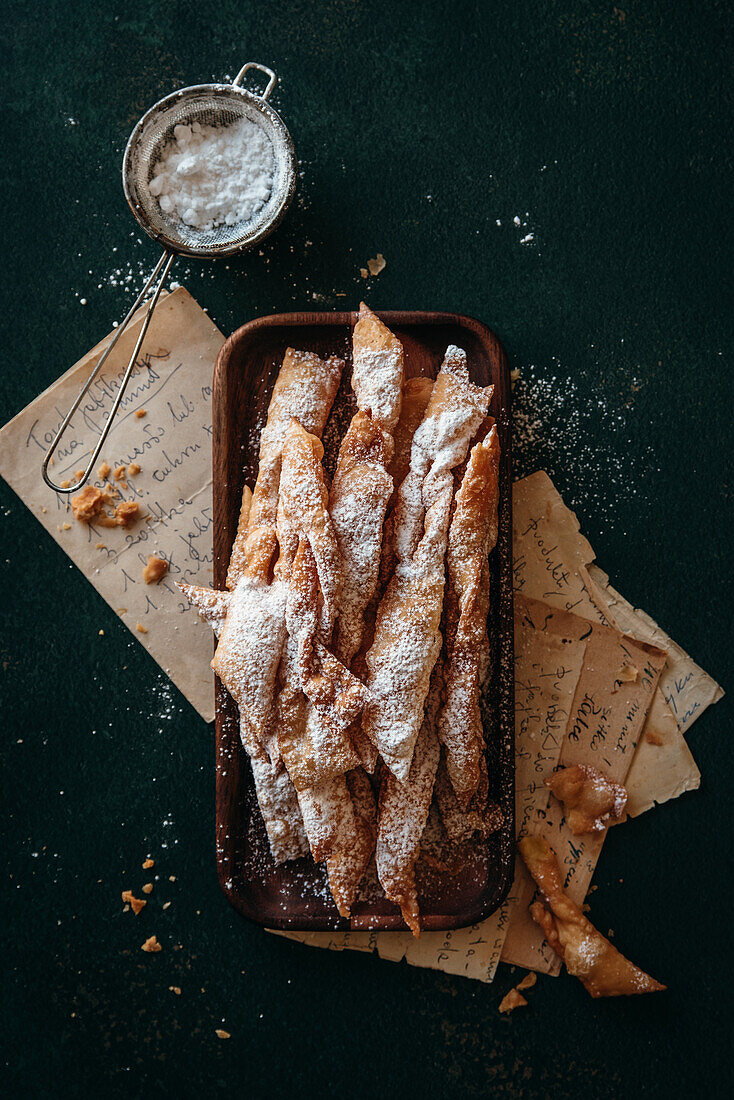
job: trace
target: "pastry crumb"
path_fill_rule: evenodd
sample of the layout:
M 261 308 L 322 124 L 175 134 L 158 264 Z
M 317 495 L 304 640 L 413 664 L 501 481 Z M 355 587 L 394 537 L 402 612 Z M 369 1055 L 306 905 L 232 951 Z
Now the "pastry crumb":
M 174 875 L 170 875 L 169 877 L 169 881 L 171 882 L 175 882 L 176 880 L 176 876 Z
M 360 275 L 363 279 L 367 279 L 369 274 L 367 268 L 361 267 L 360 270 Z
M 115 518 L 118 525 L 125 527 L 131 526 L 136 520 L 140 518 L 139 511 L 139 504 L 135 501 L 122 501 L 116 506 L 115 513 Z
M 62 526 L 63 530 L 70 530 L 71 526 L 68 522 L 64 522 Z
M 110 465 L 104 460 L 98 470 L 98 476 L 102 481 L 106 480 L 109 476 L 111 469 Z
M 139 899 L 134 896 L 131 890 L 124 890 L 121 894 L 122 900 L 131 908 L 135 915 L 138 915 L 146 905 L 147 901 L 143 899 Z
M 116 480 L 123 480 L 125 476 L 126 472 L 126 467 L 123 463 L 114 469 L 114 476 Z
M 142 863 L 142 869 L 149 869 L 155 866 L 155 862 L 152 858 L 148 857 Z
M 71 498 L 70 504 L 75 518 L 80 522 L 90 523 L 100 515 L 104 506 L 108 499 L 107 495 L 99 488 L 88 485 L 77 495 Z
M 105 630 L 101 629 L 98 632 L 99 637 L 104 635 L 104 631 Z
M 133 462 L 128 465 L 127 470 L 127 474 L 131 477 L 135 476 L 141 472 L 141 468 L 139 464 L 135 462 Z
M 85 471 L 83 470 L 77 470 L 74 475 L 77 480 L 81 480 L 84 476 Z
M 146 627 L 140 623 L 138 623 L 140 622 L 136 623 L 136 630 L 140 633 L 145 634 L 149 633 Z
M 537 974 L 530 970 L 515 988 L 519 991 L 525 990 L 531 988 L 536 984 L 537 978 Z
M 162 905 L 162 909 L 165 910 L 170 907 L 171 903 L 169 900 Z
M 516 989 L 511 989 L 501 1001 L 499 1005 L 499 1012 L 503 1014 L 509 1013 L 518 1007 L 525 1006 L 529 1003 Z
M 70 487 L 71 485 L 71 481 L 67 479 L 65 479 L 59 484 L 61 484 L 61 488 L 66 489 Z
M 169 986 L 169 990 L 175 994 L 175 995 L 180 996 L 182 991 L 180 987 L 176 986 Z
M 370 275 L 375 276 L 379 275 L 383 271 L 386 266 L 386 262 L 384 257 L 381 253 L 377 253 L 376 259 L 370 259 L 367 261 L 367 265 Z
M 156 953 L 162 951 L 162 946 L 158 943 L 156 935 L 151 935 L 141 946 L 141 950 L 150 953 Z
M 158 583 L 167 572 L 170 565 L 166 560 L 154 555 L 149 555 L 147 564 L 143 570 L 143 578 L 146 584 Z
M 219 1029 L 215 1029 L 215 1033 L 219 1039 L 227 1039 L 231 1038 L 231 1034 L 223 1029 L 217 1028 Z
M 144 417 L 148 414 L 147 413 L 145 409 L 139 409 L 135 411 L 135 417 L 139 419 Z
M 106 549 L 106 545 L 101 542 L 99 542 L 95 544 L 95 548 L 99 550 L 102 549 Z
M 142 892 L 146 894 L 152 893 L 153 889 L 153 883 L 149 882 L 144 884 L 142 888 Z

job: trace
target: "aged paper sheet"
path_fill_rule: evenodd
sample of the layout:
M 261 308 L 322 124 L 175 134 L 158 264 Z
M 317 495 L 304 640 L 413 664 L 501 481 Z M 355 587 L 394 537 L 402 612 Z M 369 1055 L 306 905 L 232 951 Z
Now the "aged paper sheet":
M 209 664 L 212 654 L 211 631 L 193 615 L 172 581 L 210 584 L 212 563 L 211 498 L 212 368 L 224 338 L 187 291 L 180 288 L 164 298 L 156 310 L 139 359 L 101 457 L 113 468 L 135 462 L 142 468 L 137 476 L 128 478 L 122 497 L 137 500 L 147 519 L 128 529 L 88 526 L 75 520 L 66 497 L 49 489 L 41 478 L 41 462 L 61 421 L 107 341 L 109 336 L 0 431 L 0 473 L 202 716 L 213 720 L 213 682 Z M 139 319 L 130 324 L 87 395 L 57 451 L 52 473 L 59 483 L 84 467 L 116 394 L 141 324 Z M 151 553 L 169 560 L 169 574 L 157 585 L 145 585 L 141 572 Z

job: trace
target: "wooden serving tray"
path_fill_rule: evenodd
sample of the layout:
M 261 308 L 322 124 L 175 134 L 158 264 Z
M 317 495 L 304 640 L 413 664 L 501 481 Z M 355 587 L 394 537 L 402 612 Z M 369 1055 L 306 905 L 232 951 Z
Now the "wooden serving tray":
M 491 602 L 488 627 L 492 642 L 492 671 L 483 703 L 491 797 L 502 806 L 506 824 L 488 841 L 473 841 L 459 871 L 448 872 L 419 864 L 420 905 L 424 929 L 443 930 L 474 924 L 490 915 L 504 900 L 514 875 L 514 722 L 510 418 L 510 380 L 504 351 L 497 337 L 478 321 L 452 313 L 388 312 L 379 314 L 404 344 L 407 376 L 436 375 L 448 343 L 465 348 L 472 378 L 476 384 L 496 386 L 490 412 L 497 420 L 502 448 L 498 545 L 491 559 Z M 337 354 L 347 361 L 341 384 L 324 436 L 327 476 L 333 475 L 339 443 L 354 409 L 351 387 L 351 336 L 357 313 L 285 313 L 252 321 L 236 331 L 223 346 L 215 367 L 213 401 L 214 586 L 223 590 L 245 481 L 253 487 L 257 473 L 259 437 L 274 382 L 286 348 L 292 346 L 325 355 Z M 324 869 L 309 858 L 274 866 L 254 790 L 248 758 L 240 743 L 235 703 L 217 679 L 216 688 L 216 799 L 218 874 L 228 900 L 246 917 L 272 928 L 307 931 L 349 929 L 405 930 L 398 908 L 374 890 L 354 906 L 351 920 L 341 919 L 329 893 Z

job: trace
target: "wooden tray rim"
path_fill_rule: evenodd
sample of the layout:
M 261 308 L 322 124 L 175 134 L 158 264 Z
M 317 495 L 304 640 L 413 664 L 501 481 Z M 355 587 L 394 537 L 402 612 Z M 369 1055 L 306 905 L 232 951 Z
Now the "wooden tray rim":
M 274 914 L 265 915 L 232 888 L 230 852 L 233 843 L 229 836 L 228 823 L 219 818 L 221 776 L 219 768 L 215 768 L 216 794 L 216 844 L 218 881 L 227 900 L 239 913 L 260 926 L 280 931 L 309 932 L 373 931 L 403 933 L 409 931 L 400 914 L 390 914 L 355 924 L 348 918 L 310 918 L 306 921 Z M 250 320 L 238 328 L 224 341 L 215 363 L 212 392 L 212 408 L 216 410 L 218 395 L 233 350 L 259 330 L 270 328 L 356 326 L 358 310 L 347 311 L 302 311 L 272 314 Z M 376 315 L 390 327 L 408 327 L 422 325 L 455 325 L 470 330 L 483 344 L 492 346 L 498 357 L 500 371 L 505 375 L 505 396 L 501 411 L 509 419 L 511 405 L 509 370 L 504 347 L 494 331 L 473 316 L 447 311 L 391 310 L 375 309 Z M 514 859 L 509 859 L 498 887 L 487 894 L 475 909 L 455 917 L 429 914 L 422 921 L 422 931 L 449 931 L 477 924 L 491 916 L 505 902 L 514 878 Z M 507 562 L 501 572 L 500 602 L 504 602 L 506 614 L 498 613 L 498 621 L 506 619 L 509 603 L 509 625 L 504 621 L 505 648 L 498 658 L 513 667 L 514 655 L 512 608 L 512 571 L 511 424 L 505 424 L 506 447 L 504 455 L 506 487 L 504 504 L 509 535 L 509 586 Z M 215 706 L 215 760 L 231 745 L 219 706 Z M 511 782 L 514 794 L 515 773 L 514 760 L 514 720 L 504 734 L 509 740 Z M 215 676 L 215 697 L 227 691 Z M 514 838 L 514 800 L 513 796 L 509 823 Z M 510 680 L 510 700 L 514 719 L 514 681 Z M 218 498 L 213 498 L 213 511 L 216 529 Z M 215 585 L 217 582 L 218 562 L 216 556 L 213 564 Z M 212 441 L 213 457 L 217 450 L 217 435 L 215 431 Z

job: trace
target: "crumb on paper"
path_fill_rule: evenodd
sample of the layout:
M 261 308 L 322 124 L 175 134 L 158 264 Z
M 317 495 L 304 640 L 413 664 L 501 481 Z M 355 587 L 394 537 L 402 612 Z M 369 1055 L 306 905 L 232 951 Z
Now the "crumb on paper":
M 147 904 L 147 901 L 143 899 L 139 899 L 134 896 L 131 890 L 124 890 L 121 894 L 122 900 L 131 908 L 135 915 L 138 915 Z
M 218 1038 L 223 1039 L 227 1039 L 231 1038 L 230 1033 L 223 1029 L 218 1028 L 214 1030 Z
M 67 479 L 65 479 L 59 484 L 61 484 L 61 488 L 66 489 L 71 487 L 71 481 Z
M 131 462 L 127 468 L 127 472 L 128 476 L 133 477 L 140 473 L 141 469 L 140 465 L 136 462 Z
M 662 746 L 664 743 L 664 741 L 658 734 L 651 730 L 650 730 L 645 733 L 645 740 L 649 743 L 658 746 Z
M 110 465 L 104 460 L 98 470 L 98 475 L 100 479 L 104 481 L 108 478 L 111 471 Z
M 156 953 L 161 951 L 162 949 L 161 945 L 159 944 L 155 935 L 151 935 L 141 946 L 141 950 L 148 953 Z
M 114 470 L 114 476 L 116 480 L 124 480 L 126 472 L 126 467 L 123 463 Z
M 138 622 L 137 624 L 136 622 L 136 629 L 139 633 L 143 634 L 147 634 L 148 632 L 147 628 L 145 626 Z
M 135 411 L 135 417 L 139 419 L 144 417 L 148 414 L 147 413 L 145 409 L 139 409 Z
M 142 866 L 143 869 L 149 869 L 155 866 L 155 862 L 152 858 L 148 857 L 143 861 Z
M 536 984 L 537 978 L 537 974 L 533 971 L 529 971 L 515 988 L 516 990 L 521 991 L 531 988 Z
M 146 585 L 158 583 L 168 571 L 169 564 L 166 560 L 154 555 L 149 555 L 147 564 L 143 569 L 143 578 Z
M 622 666 L 616 676 L 616 681 L 619 683 L 633 683 L 638 681 L 639 677 L 639 670 L 631 664 L 625 663 Z
M 180 987 L 176 986 L 169 986 L 169 991 L 173 992 L 175 995 L 180 996 L 182 991 Z
M 62 526 L 63 530 L 70 530 L 71 526 L 68 522 L 64 522 Z
M 128 609 L 123 607 L 119 608 L 116 608 L 115 611 L 120 615 L 127 613 Z M 124 669 L 127 666 L 123 666 Z
M 77 470 L 74 475 L 77 480 L 81 480 L 84 476 L 84 470 Z
M 81 522 L 89 523 L 100 515 L 108 497 L 100 488 L 88 485 L 77 495 L 72 497 L 70 502 L 72 511 L 76 519 Z
M 377 253 L 376 258 L 367 260 L 367 265 L 370 275 L 375 276 L 379 275 L 383 271 L 386 266 L 386 261 L 384 257 L 381 253 Z
M 148 895 L 152 893 L 153 889 L 153 883 L 149 882 L 142 886 L 142 892 Z
M 509 1013 L 518 1007 L 527 1006 L 528 1002 L 516 989 L 511 989 L 500 1002 L 499 1007 L 499 1012 L 503 1014 Z
M 106 545 L 105 544 L 101 542 L 97 542 L 95 545 L 95 549 L 101 550 L 102 549 L 106 549 Z
M 122 501 L 116 506 L 115 513 L 115 518 L 119 526 L 127 527 L 131 526 L 134 522 L 140 518 L 139 509 L 139 504 L 135 501 Z

